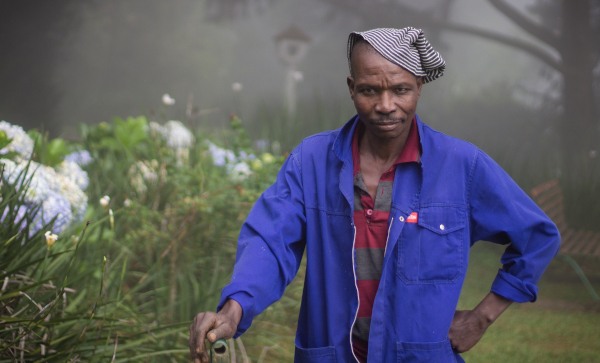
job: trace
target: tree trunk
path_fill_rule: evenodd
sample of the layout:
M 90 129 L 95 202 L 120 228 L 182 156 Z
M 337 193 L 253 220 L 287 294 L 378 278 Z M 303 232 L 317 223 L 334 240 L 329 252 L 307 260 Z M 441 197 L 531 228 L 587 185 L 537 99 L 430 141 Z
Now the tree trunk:
M 593 50 L 599 46 L 593 42 L 593 29 L 591 21 L 589 0 L 562 0 L 562 10 L 561 39 L 558 50 L 562 57 L 563 73 L 563 113 L 557 128 L 561 135 L 561 151 L 562 157 L 561 178 L 564 189 L 570 222 L 585 227 L 595 228 L 600 216 L 600 209 L 597 205 L 600 200 L 600 172 L 599 151 L 600 143 L 598 118 L 595 112 L 593 82 L 593 70 L 597 60 Z

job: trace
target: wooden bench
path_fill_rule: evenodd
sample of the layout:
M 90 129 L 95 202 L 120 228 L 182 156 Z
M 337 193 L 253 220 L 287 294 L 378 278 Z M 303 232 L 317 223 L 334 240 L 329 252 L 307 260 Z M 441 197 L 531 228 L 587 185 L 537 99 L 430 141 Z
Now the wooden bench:
M 591 284 L 578 264 L 571 256 L 595 256 L 600 257 L 600 232 L 576 229 L 570 228 L 567 222 L 564 207 L 564 200 L 563 193 L 558 180 L 554 179 L 543 183 L 535 187 L 531 191 L 531 195 L 533 199 L 538 205 L 554 222 L 557 226 L 561 235 L 561 246 L 559 252 L 559 256 L 566 260 L 578 275 L 592 296 L 596 300 L 600 300 L 600 297 Z

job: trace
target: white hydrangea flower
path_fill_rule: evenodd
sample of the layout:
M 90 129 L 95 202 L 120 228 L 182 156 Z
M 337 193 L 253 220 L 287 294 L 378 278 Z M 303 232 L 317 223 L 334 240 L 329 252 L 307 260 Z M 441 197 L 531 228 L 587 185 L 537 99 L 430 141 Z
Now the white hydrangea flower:
M 151 133 L 159 135 L 164 138 L 164 136 L 166 133 L 165 127 L 157 122 L 151 121 L 148 125 L 149 128 Z
M 157 160 L 152 160 L 150 161 L 138 161 L 130 167 L 128 173 L 130 178 L 130 182 L 132 186 L 136 192 L 142 194 L 146 192 L 149 185 L 158 183 L 159 177 L 159 164 Z
M 234 164 L 229 168 L 228 172 L 230 176 L 233 181 L 240 182 L 244 180 L 249 177 L 252 173 L 252 172 L 249 165 L 245 162 L 239 162 L 235 164 Z
M 172 149 L 175 153 L 178 165 L 183 165 L 189 159 L 189 150 L 194 144 L 195 138 L 192 132 L 179 121 L 171 120 L 162 125 L 155 122 L 150 122 L 149 126 L 152 133 L 159 135 L 166 143 L 168 147 Z
M 0 155 L 4 155 L 10 152 L 16 152 L 20 159 L 26 159 L 30 158 L 33 152 L 34 146 L 34 142 L 29 136 L 23 129 L 23 128 L 17 125 L 13 125 L 7 122 L 2 120 L 0 123 L 0 130 L 4 131 L 8 138 L 12 140 L 8 145 L 0 150 Z
M 165 125 L 166 135 L 164 135 L 168 146 L 174 149 L 189 148 L 193 145 L 195 140 L 194 136 L 191 131 L 187 128 L 179 121 L 173 120 L 169 120 Z

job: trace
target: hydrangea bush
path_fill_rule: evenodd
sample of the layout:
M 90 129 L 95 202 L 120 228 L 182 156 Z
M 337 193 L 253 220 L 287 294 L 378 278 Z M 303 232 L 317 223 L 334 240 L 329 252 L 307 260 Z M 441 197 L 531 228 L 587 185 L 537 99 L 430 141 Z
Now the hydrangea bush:
M 49 138 L 34 131 L 25 132 L 22 128 L 4 121 L 0 124 L 0 163 L 2 196 L 0 200 L 0 236 L 5 243 L 1 248 L 0 278 L 5 282 L 0 293 L 0 320 L 13 322 L 0 335 L 0 359 L 31 361 L 79 361 L 126 358 L 140 361 L 184 360 L 188 357 L 185 333 L 191 317 L 198 311 L 213 309 L 222 286 L 228 279 L 234 259 L 237 233 L 247 212 L 260 192 L 273 181 L 284 157 L 253 149 L 239 119 L 232 116 L 229 131 L 221 140 L 197 133 L 180 121 L 149 121 L 143 116 L 81 126 L 81 142 L 75 143 Z
M 7 144 L 0 149 L 0 166 L 2 170 L 2 178 L 0 182 L 8 183 L 18 188 L 26 188 L 23 199 L 16 217 L 20 221 L 25 213 L 29 213 L 32 218 L 31 222 L 27 225 L 30 236 L 51 225 L 56 233 L 60 233 L 71 225 L 82 223 L 87 207 L 87 196 L 84 192 L 89 183 L 88 174 L 78 164 L 67 157 L 55 168 L 32 161 L 35 142 L 21 127 L 12 125 L 5 121 L 0 121 L 0 130 L 7 138 Z M 0 217 L 3 221 L 9 212 L 5 208 Z M 25 228 L 25 224 L 21 224 L 21 228 Z

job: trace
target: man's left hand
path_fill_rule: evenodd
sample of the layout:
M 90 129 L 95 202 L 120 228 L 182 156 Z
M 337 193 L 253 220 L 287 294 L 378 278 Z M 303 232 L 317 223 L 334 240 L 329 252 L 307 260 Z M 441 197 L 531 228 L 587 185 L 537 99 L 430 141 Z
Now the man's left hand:
M 467 351 L 477 344 L 489 326 L 511 305 L 512 301 L 490 292 L 485 297 L 474 310 L 456 310 L 449 332 L 449 338 L 454 350 L 460 353 Z
M 490 324 L 486 320 L 484 317 L 478 315 L 475 310 L 456 310 L 449 332 L 449 339 L 454 350 L 460 353 L 465 352 L 472 348 L 479 341 Z

